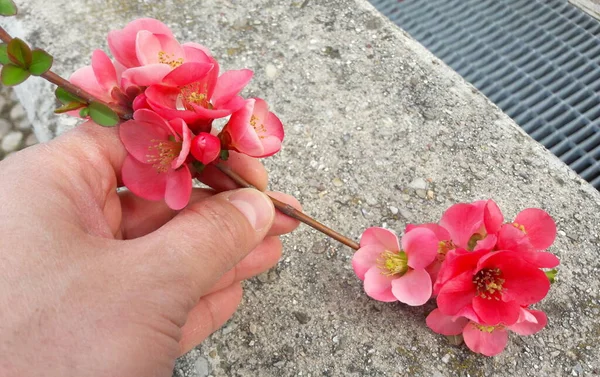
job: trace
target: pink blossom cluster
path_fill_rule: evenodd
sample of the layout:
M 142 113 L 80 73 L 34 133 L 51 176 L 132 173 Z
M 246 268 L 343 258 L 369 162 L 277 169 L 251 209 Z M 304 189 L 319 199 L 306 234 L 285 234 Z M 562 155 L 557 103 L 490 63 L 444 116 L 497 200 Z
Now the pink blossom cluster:
M 533 208 L 525 209 L 511 222 L 505 222 L 502 212 L 493 200 L 454 204 L 443 214 L 439 223 L 408 225 L 400 242 L 393 232 L 383 228 L 369 228 L 362 235 L 359 248 L 352 260 L 354 271 L 364 283 L 365 292 L 373 299 L 388 302 L 398 301 L 414 306 L 423 305 L 432 297 L 436 298 L 437 308 L 430 313 L 425 322 L 433 331 L 447 336 L 462 335 L 466 344 L 472 351 L 489 356 L 497 355 L 506 347 L 509 330 L 520 335 L 530 335 L 539 331 L 548 323 L 544 312 L 529 308 L 546 297 L 550 287 L 550 280 L 544 269 L 554 269 L 559 263 L 558 257 L 545 250 L 553 243 L 556 236 L 555 221 L 544 210 Z
M 75 71 L 69 80 L 105 102 L 132 109 L 134 118 L 120 125 L 120 137 L 129 154 L 122 168 L 122 180 L 129 190 L 141 197 L 150 200 L 164 200 L 172 209 L 182 209 L 190 200 L 193 176 L 204 166 L 217 161 L 224 151 L 231 150 L 254 157 L 267 157 L 279 152 L 284 135 L 282 123 L 269 109 L 265 101 L 258 98 L 243 99 L 239 94 L 252 78 L 253 72 L 247 69 L 233 70 L 220 73 L 219 64 L 206 47 L 195 43 L 180 44 L 166 25 L 154 19 L 138 19 L 126 25 L 124 29 L 111 31 L 108 36 L 108 45 L 114 61 L 102 50 L 93 51 L 91 65 Z M 213 120 L 227 117 L 228 121 L 220 133 L 212 129 Z

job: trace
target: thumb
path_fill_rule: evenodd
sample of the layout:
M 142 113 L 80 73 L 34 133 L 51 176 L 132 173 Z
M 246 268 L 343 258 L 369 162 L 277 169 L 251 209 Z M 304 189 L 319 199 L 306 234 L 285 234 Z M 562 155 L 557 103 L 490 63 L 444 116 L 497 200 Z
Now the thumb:
M 226 272 L 232 268 L 262 241 L 273 223 L 275 212 L 271 200 L 263 193 L 254 189 L 239 189 L 218 194 L 201 201 L 191 204 L 158 230 L 144 237 L 152 256 L 158 258 L 158 270 L 168 280 L 181 282 L 182 278 L 191 289 L 192 298 L 198 298 L 209 290 L 212 285 Z

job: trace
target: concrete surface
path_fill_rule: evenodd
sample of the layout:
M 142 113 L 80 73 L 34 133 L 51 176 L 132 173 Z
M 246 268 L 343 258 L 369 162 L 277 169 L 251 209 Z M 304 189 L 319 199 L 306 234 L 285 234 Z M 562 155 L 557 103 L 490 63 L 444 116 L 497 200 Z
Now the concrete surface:
M 569 0 L 569 2 L 578 7 L 593 17 L 600 20 L 600 0 Z
M 563 260 L 558 279 L 548 297 L 537 308 L 547 311 L 550 325 L 541 333 L 528 337 L 512 337 L 504 354 L 489 359 L 452 345 L 426 328 L 424 320 L 433 304 L 417 308 L 374 302 L 365 295 L 350 266 L 352 251 L 303 226 L 285 239 L 284 257 L 275 269 L 246 283 L 245 302 L 227 325 L 177 363 L 174 376 L 591 376 L 600 374 L 600 332 L 599 193 L 521 131 L 508 117 L 405 33 L 384 19 L 365 0 L 256 0 L 252 1 L 110 0 L 53 1 L 33 0 L 21 1 L 22 15 L 9 26 L 35 45 L 44 46 L 56 56 L 57 71 L 64 74 L 87 62 L 93 47 L 105 46 L 105 33 L 139 16 L 158 17 L 170 25 L 181 40 L 194 40 L 210 47 L 226 68 L 251 67 L 257 74 L 245 94 L 263 96 L 286 124 L 287 136 L 281 153 L 265 162 L 271 173 L 271 188 L 297 195 L 308 213 L 355 239 L 367 226 L 382 225 L 400 232 L 408 222 L 436 222 L 445 209 L 456 202 L 494 197 L 509 219 L 522 209 L 531 206 L 544 208 L 558 221 L 559 235 L 551 250 Z M 42 122 L 50 110 L 33 83 L 19 92 L 41 138 L 65 127 L 56 121 L 49 126 Z

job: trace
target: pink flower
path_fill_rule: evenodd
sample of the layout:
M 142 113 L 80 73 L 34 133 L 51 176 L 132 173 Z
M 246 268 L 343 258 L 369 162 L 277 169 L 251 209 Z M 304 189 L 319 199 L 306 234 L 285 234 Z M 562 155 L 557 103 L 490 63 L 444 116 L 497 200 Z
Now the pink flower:
M 117 101 L 113 96 L 113 91 L 117 88 L 120 92 L 120 86 L 121 72 L 116 69 L 113 63 L 107 55 L 101 50 L 95 50 L 92 55 L 92 62 L 91 66 L 85 66 L 75 71 L 70 78 L 70 82 L 78 86 L 103 101 L 108 103 Z
M 200 80 L 214 67 L 215 61 L 205 51 L 201 46 L 187 44 L 181 45 L 172 37 L 159 34 L 153 34 L 147 31 L 140 31 L 136 42 L 137 56 L 142 66 L 125 69 L 123 73 L 123 86 L 135 85 L 142 86 L 148 86 L 161 83 L 175 85 L 183 79 L 196 81 Z M 166 77 L 175 70 L 180 70 L 167 79 Z
M 136 40 L 140 31 L 146 31 L 151 33 L 173 38 L 171 30 L 164 24 L 157 20 L 149 18 L 140 18 L 129 23 L 121 30 L 114 30 L 109 32 L 108 37 L 108 42 L 109 48 L 116 61 L 125 68 L 138 67 L 142 65 L 137 55 L 137 51 Z
M 219 138 L 211 134 L 202 132 L 193 138 L 190 151 L 193 156 L 199 161 L 203 164 L 206 165 L 218 158 L 221 150 L 221 147 Z
M 453 316 L 460 314 L 464 310 L 472 308 L 483 323 L 495 325 L 497 324 L 512 325 L 518 320 L 520 307 L 536 303 L 545 297 L 549 290 L 550 284 L 544 272 L 523 258 L 519 253 L 511 251 L 502 251 L 490 252 L 485 250 L 470 252 L 458 249 L 453 252 L 446 258 L 438 279 L 439 292 L 437 299 L 438 307 L 443 314 Z
M 490 249 L 495 244 L 496 240 L 495 234 L 503 220 L 502 214 L 495 202 L 489 200 L 487 201 L 479 201 L 472 203 L 459 203 L 452 206 L 447 210 L 443 214 L 439 224 L 449 232 L 452 241 L 455 246 L 469 250 Z
M 172 71 L 190 63 L 196 64 L 181 70 L 179 76 L 186 76 L 192 71 L 194 80 L 198 80 L 213 67 L 215 63 L 208 49 L 198 44 L 192 43 L 180 44 L 166 25 L 157 20 L 145 18 L 131 22 L 122 30 L 111 31 L 108 37 L 109 47 L 123 72 L 123 79 L 121 85 L 126 88 L 131 85 L 148 86 L 159 83 Z
M 425 269 L 437 255 L 438 242 L 434 234 L 431 230 L 423 228 L 415 229 L 407 233 L 402 239 L 402 250 L 400 247 L 397 236 L 392 232 L 382 228 L 373 227 L 366 230 L 361 237 L 360 248 L 354 255 L 352 263 L 355 272 L 359 278 L 364 281 L 364 289 L 368 296 L 380 301 L 391 302 L 397 300 L 412 306 L 422 305 L 430 299 L 432 291 L 432 285 L 430 277 Z
M 120 137 L 129 154 L 123 164 L 122 173 L 123 182 L 127 188 L 135 194 L 147 200 L 165 200 L 168 206 L 173 209 L 178 210 L 186 206 L 190 198 L 192 187 L 192 177 L 186 162 L 189 153 L 192 134 L 183 120 L 177 119 L 168 122 L 152 111 L 143 109 L 134 112 L 134 119 L 120 125 Z
M 439 309 L 435 309 L 426 319 L 427 326 L 437 333 L 448 336 L 462 334 L 466 345 L 473 351 L 488 356 L 493 356 L 502 352 L 506 346 L 508 339 L 508 330 L 524 336 L 535 334 L 545 327 L 547 323 L 547 318 L 544 312 L 533 310 L 521 307 L 519 313 L 519 317 L 516 323 L 510 326 L 500 325 L 489 325 L 481 324 L 480 320 L 474 312 L 465 312 L 465 316 L 449 316 L 442 313 Z
M 147 103 L 152 109 L 167 119 L 178 117 L 184 120 L 195 131 L 209 131 L 213 119 L 227 117 L 244 106 L 244 99 L 237 94 L 245 87 L 252 77 L 253 71 L 246 69 L 228 71 L 219 76 L 219 65 L 213 58 L 209 57 L 212 67 L 206 75 L 187 74 L 177 75 L 169 75 L 159 84 L 150 86 L 146 91 Z
M 268 106 L 264 100 L 256 98 L 246 100 L 244 107 L 232 114 L 231 118 L 222 131 L 220 135 L 225 149 L 232 149 L 253 157 L 267 157 L 272 155 L 279 151 L 284 137 L 284 132 L 282 123 L 276 115 L 268 111 Z
M 555 240 L 557 231 L 556 224 L 550 215 L 546 212 L 537 208 L 528 208 L 519 213 L 511 224 L 505 225 L 501 228 L 498 241 L 500 245 L 508 242 L 517 243 L 520 250 L 529 248 L 535 250 L 543 250 L 548 248 Z M 520 237 L 516 237 L 513 229 L 507 229 L 511 226 L 520 231 Z

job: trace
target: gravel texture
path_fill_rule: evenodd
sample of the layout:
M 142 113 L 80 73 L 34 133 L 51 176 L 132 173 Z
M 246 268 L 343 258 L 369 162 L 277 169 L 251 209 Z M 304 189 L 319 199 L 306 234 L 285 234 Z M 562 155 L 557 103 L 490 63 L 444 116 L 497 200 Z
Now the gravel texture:
M 526 134 L 476 90 L 407 35 L 383 18 L 364 0 L 293 1 L 259 0 L 250 1 L 112 0 L 53 1 L 25 0 L 20 18 L 12 21 L 9 29 L 55 54 L 58 72 L 64 74 L 88 62 L 92 49 L 105 46 L 105 33 L 139 16 L 162 18 L 182 40 L 192 40 L 209 46 L 225 68 L 252 68 L 256 76 L 244 94 L 264 97 L 287 126 L 283 151 L 265 162 L 271 173 L 271 188 L 296 195 L 310 214 L 355 239 L 369 226 L 383 226 L 401 232 L 408 222 L 436 222 L 447 207 L 457 202 L 494 197 L 509 219 L 526 207 L 542 207 L 556 219 L 560 233 L 551 250 L 563 260 L 561 270 L 550 294 L 537 308 L 547 311 L 550 325 L 536 336 L 512 337 L 505 352 L 494 359 L 476 355 L 427 330 L 423 319 L 433 308 L 432 303 L 418 308 L 376 302 L 367 298 L 350 265 L 352 251 L 305 227 L 284 238 L 285 246 L 283 260 L 272 270 L 245 283 L 245 299 L 236 315 L 207 341 L 177 361 L 174 376 L 591 376 L 600 374 L 600 262 L 600 194 Z M 39 137 L 48 138 L 71 125 L 73 121 L 51 116 L 52 103 L 40 95 L 45 84 L 33 80 L 18 93 Z
M 27 119 L 25 111 L 23 107 L 16 98 L 12 88 L 0 86 L 0 161 L 9 154 L 24 148 L 38 143 L 37 137 L 32 130 L 31 122 Z

